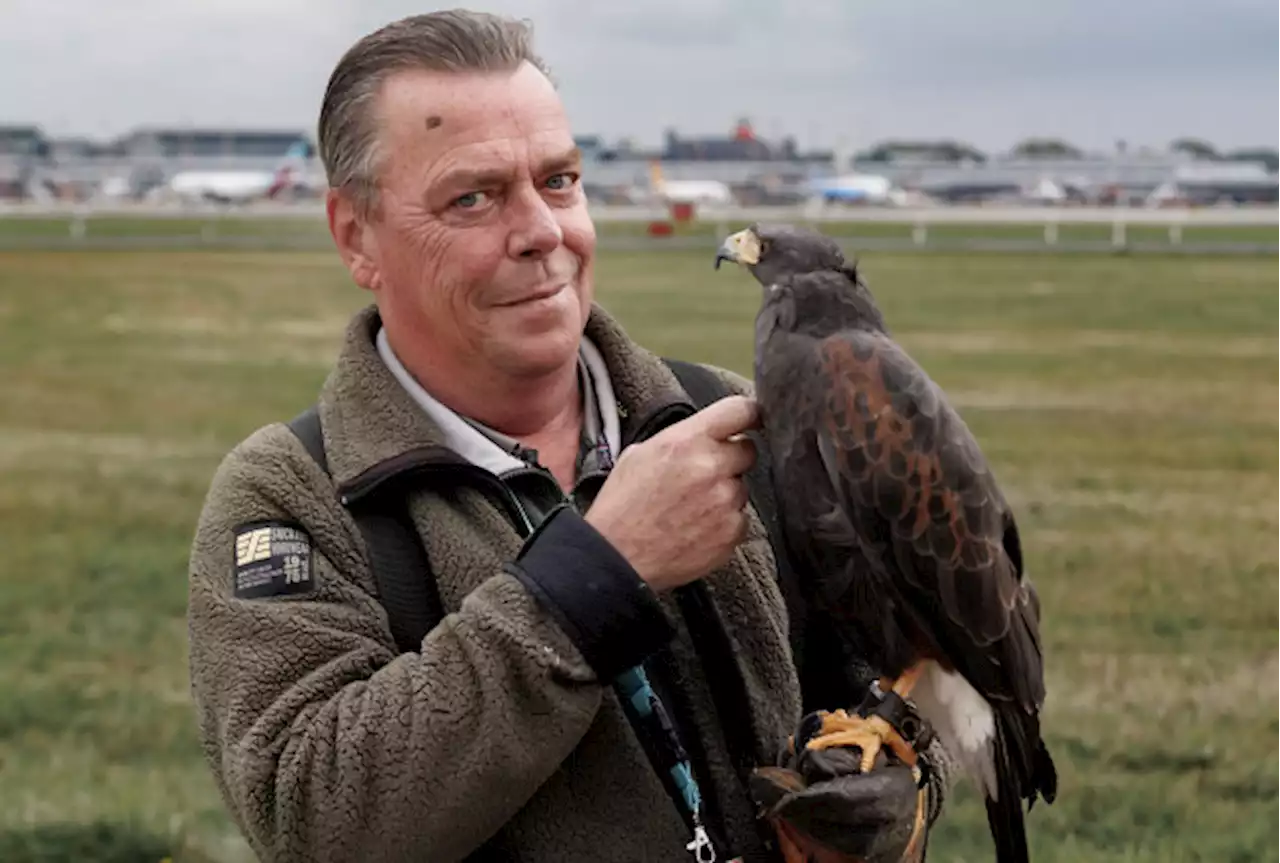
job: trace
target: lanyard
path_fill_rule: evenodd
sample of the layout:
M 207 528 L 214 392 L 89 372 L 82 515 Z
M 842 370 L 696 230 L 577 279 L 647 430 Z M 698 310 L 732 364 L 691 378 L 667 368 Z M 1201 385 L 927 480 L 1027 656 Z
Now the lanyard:
M 680 794 L 681 799 L 694 825 L 693 840 L 685 846 L 699 863 L 714 863 L 717 854 L 703 824 L 700 788 L 694 776 L 688 757 L 662 704 L 650 685 L 647 675 L 642 666 L 636 666 L 615 677 L 615 686 L 624 703 L 644 723 L 656 723 L 674 762 L 668 770 Z
M 679 793 L 679 797 L 694 826 L 692 839 L 686 846 L 698 863 L 714 863 L 717 859 L 716 850 L 703 824 L 701 793 L 686 752 L 662 703 L 652 688 L 644 667 L 639 664 L 617 676 L 613 684 L 624 705 L 642 727 L 647 727 L 655 742 L 662 746 L 668 759 L 672 762 L 667 770 Z M 607 471 L 613 467 L 614 458 L 604 433 L 603 417 L 598 414 L 598 434 L 594 446 L 599 468 Z

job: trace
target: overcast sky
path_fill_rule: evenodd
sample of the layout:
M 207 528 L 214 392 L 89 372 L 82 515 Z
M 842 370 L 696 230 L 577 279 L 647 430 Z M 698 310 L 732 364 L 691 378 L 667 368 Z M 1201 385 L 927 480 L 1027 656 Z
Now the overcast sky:
M 528 17 L 535 24 L 537 44 L 559 80 L 576 131 L 657 144 L 666 126 L 691 134 L 718 134 L 746 115 L 764 138 L 793 133 L 803 145 L 864 147 L 886 137 L 954 137 L 994 151 L 1030 135 L 1057 135 L 1090 149 L 1109 149 L 1117 139 L 1161 147 L 1177 136 L 1195 134 L 1223 147 L 1278 143 L 1277 0 L 795 0 L 786 12 L 777 0 L 652 0 L 608 3 L 601 0 L 494 0 L 481 8 Z M 115 136 L 143 124 L 298 128 L 313 132 L 320 95 L 333 64 L 351 42 L 385 22 L 436 7 L 401 0 L 0 0 L 0 123 L 36 123 L 55 135 Z

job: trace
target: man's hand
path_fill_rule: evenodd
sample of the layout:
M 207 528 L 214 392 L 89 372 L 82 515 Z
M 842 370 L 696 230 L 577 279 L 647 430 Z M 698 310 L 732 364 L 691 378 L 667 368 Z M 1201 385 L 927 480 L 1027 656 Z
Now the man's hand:
M 806 749 L 806 743 L 817 733 L 822 720 L 816 712 L 803 719 L 779 766 L 759 768 L 750 777 L 750 791 L 764 818 L 774 827 L 786 863 L 918 863 L 923 860 L 928 828 L 928 787 L 919 788 L 915 772 L 882 749 L 871 772 L 860 773 L 860 752 L 853 748 Z
M 756 454 L 752 440 L 738 435 L 760 424 L 757 403 L 743 396 L 731 396 L 711 404 L 693 416 L 624 451 L 587 514 L 585 519 L 618 549 L 646 583 L 659 592 L 697 580 L 727 562 L 746 534 L 748 493 L 742 475 L 755 464 Z

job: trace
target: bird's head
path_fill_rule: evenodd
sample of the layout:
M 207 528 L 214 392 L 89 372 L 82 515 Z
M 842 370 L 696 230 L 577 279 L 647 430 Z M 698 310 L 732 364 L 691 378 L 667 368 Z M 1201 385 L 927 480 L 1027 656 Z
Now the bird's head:
M 737 263 L 748 269 L 763 286 L 768 287 L 788 275 L 829 270 L 847 272 L 852 271 L 852 265 L 846 261 L 841 247 L 832 239 L 819 232 L 785 224 L 763 224 L 757 223 L 726 238 L 717 253 L 715 264 L 717 268 L 724 259 Z
M 772 317 L 787 329 L 797 325 L 817 329 L 862 325 L 885 329 L 883 318 L 869 290 L 862 281 L 854 263 L 846 259 L 840 245 L 833 239 L 817 231 L 786 224 L 764 225 L 757 223 L 726 238 L 718 250 L 715 263 L 717 270 L 722 261 L 729 260 L 747 268 L 764 289 L 763 311 L 774 310 Z

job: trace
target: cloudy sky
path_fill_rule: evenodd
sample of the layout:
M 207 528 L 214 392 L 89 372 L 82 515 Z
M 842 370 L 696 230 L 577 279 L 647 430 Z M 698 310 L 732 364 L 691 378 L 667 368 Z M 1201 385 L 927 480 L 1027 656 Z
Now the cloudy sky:
M 793 133 L 803 145 L 863 147 L 886 137 L 953 137 L 996 151 L 1030 134 L 1060 136 L 1090 149 L 1109 149 L 1117 139 L 1160 147 L 1181 134 L 1203 137 L 1223 147 L 1278 143 L 1277 4 L 1270 0 L 797 0 L 786 15 L 776 0 L 654 0 L 608 3 L 591 0 L 493 0 L 481 8 L 530 18 L 541 50 L 556 73 L 576 130 L 656 144 L 667 126 L 692 134 L 720 134 L 740 116 L 750 116 L 762 137 Z M 230 125 L 313 130 L 321 92 L 333 63 L 354 39 L 388 21 L 434 7 L 401 0 L 0 0 L 0 123 L 37 123 L 53 134 L 110 137 L 140 125 Z

